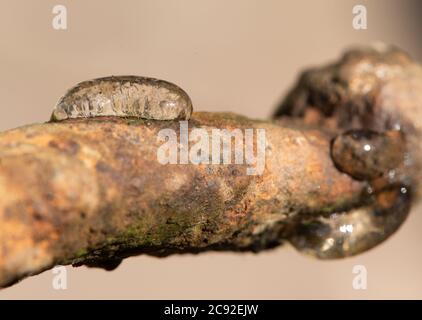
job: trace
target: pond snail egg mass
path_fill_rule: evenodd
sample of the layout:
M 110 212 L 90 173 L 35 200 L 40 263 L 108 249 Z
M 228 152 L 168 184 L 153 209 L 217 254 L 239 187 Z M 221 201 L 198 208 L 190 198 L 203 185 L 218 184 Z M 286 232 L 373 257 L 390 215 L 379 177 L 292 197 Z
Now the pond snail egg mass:
M 179 87 L 169 82 L 152 78 L 133 76 L 113 76 L 81 82 L 69 90 L 58 102 L 52 114 L 51 121 L 61 121 L 66 119 L 100 117 L 105 116 L 132 117 L 155 120 L 188 120 L 192 113 L 192 103 L 188 94 Z

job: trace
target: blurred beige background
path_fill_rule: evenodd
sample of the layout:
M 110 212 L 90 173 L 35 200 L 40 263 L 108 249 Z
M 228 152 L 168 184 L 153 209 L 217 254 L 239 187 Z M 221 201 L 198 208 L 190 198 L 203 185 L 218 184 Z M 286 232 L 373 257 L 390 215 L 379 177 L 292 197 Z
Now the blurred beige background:
M 143 0 L 135 1 L 68 0 L 44 1 L 0 0 L 0 92 L 1 102 L 0 131 L 30 123 L 46 121 L 55 103 L 67 88 L 80 81 L 105 75 L 133 74 L 157 77 L 177 83 L 190 94 L 196 110 L 232 111 L 252 117 L 269 117 L 285 92 L 289 89 L 301 69 L 309 65 L 322 63 L 337 57 L 343 49 L 353 44 L 369 43 L 380 40 L 398 45 L 422 61 L 421 29 L 422 7 L 420 1 L 388 0 L 357 1 L 321 0 L 262 1 L 236 0 Z M 127 259 L 117 270 L 110 272 L 94 269 L 68 267 L 68 291 L 52 290 L 52 272 L 48 271 L 0 292 L 0 299 L 19 298 L 114 298 L 145 299 L 166 298 L 170 299 L 235 298 L 243 299 L 346 298 L 358 299 L 377 298 L 422 298 L 422 251 L 420 247 L 422 221 L 421 210 L 414 210 L 405 224 L 388 242 L 371 251 L 356 257 L 334 262 L 320 262 L 301 255 L 287 246 L 256 255 L 250 254 L 216 253 L 177 256 L 161 259 L 142 256 Z M 368 30 L 358 32 L 352 28 L 352 6 L 363 3 L 368 8 Z M 52 7 L 57 4 L 66 5 L 68 12 L 68 31 L 57 31 L 52 28 Z M 368 290 L 362 291 L 352 289 L 352 267 L 357 264 L 366 266 L 368 273 Z

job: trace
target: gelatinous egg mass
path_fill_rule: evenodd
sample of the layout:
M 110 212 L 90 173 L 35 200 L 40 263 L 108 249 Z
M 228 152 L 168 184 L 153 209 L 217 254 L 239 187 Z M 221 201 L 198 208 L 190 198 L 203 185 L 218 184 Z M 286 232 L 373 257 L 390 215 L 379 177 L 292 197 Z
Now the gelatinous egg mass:
M 323 216 L 301 220 L 294 228 L 294 232 L 290 235 L 289 240 L 294 247 L 298 250 L 319 258 L 324 259 L 342 258 L 358 254 L 376 246 L 385 240 L 399 228 L 409 213 L 411 201 L 410 191 L 404 186 L 396 185 L 382 191 L 375 195 L 368 195 L 367 206 L 361 207 L 344 212 L 333 213 L 327 216 Z
M 104 116 L 133 117 L 157 120 L 188 120 L 192 113 L 192 103 L 188 94 L 179 87 L 169 82 L 152 78 L 133 76 L 112 76 L 82 82 L 70 89 L 58 102 L 52 114 L 51 121 L 60 121 L 75 118 L 86 118 Z

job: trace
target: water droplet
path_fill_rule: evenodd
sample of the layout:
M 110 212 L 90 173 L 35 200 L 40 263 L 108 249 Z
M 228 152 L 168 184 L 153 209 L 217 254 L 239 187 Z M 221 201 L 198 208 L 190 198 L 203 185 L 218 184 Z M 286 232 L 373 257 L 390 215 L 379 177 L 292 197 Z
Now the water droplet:
M 161 80 L 151 78 L 132 76 L 113 76 L 83 82 L 70 89 L 58 102 L 53 112 L 51 119 L 53 121 L 60 121 L 72 118 L 84 118 L 102 116 L 135 117 L 156 120 L 172 120 L 177 119 L 188 120 L 192 112 L 192 103 L 188 95 L 179 87 L 171 83 Z
M 331 153 L 336 166 L 342 171 L 352 176 L 357 179 L 364 180 L 372 180 L 395 168 L 403 161 L 404 147 L 404 143 L 400 132 L 394 131 L 389 131 L 385 133 L 379 133 L 367 130 L 351 130 L 335 138 L 332 144 Z

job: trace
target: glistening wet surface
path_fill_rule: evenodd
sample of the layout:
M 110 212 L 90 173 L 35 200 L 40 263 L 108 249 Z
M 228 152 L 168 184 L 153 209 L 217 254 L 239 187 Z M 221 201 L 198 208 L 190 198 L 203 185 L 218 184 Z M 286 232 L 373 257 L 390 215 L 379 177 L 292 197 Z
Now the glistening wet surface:
M 185 120 L 189 119 L 192 112 L 192 102 L 188 95 L 179 87 L 169 82 L 152 78 L 133 76 L 112 76 L 82 82 L 70 89 L 59 101 L 53 112 L 51 119 L 53 121 L 60 121 L 72 118 L 85 118 L 101 116 L 110 116 L 133 117 L 158 120 L 171 120 L 178 119 Z

